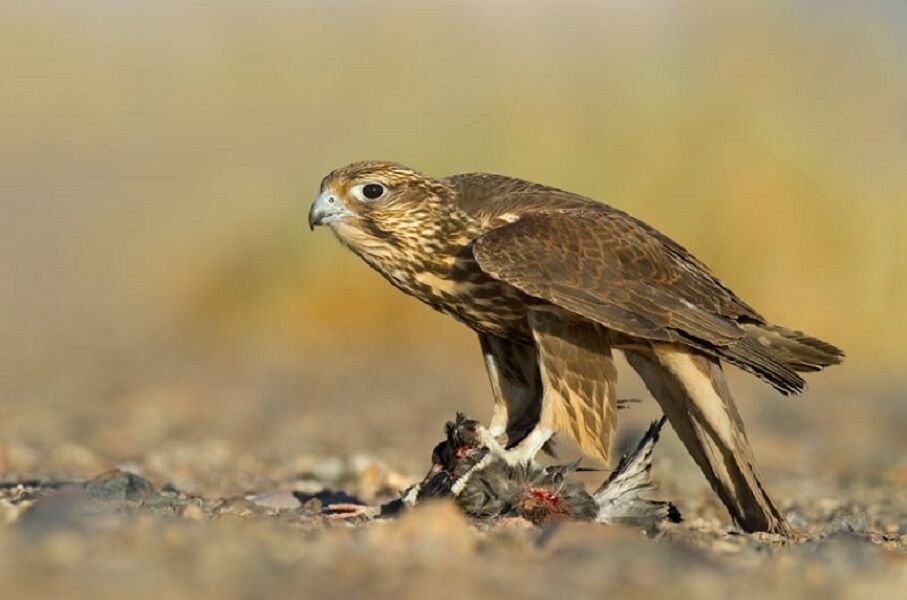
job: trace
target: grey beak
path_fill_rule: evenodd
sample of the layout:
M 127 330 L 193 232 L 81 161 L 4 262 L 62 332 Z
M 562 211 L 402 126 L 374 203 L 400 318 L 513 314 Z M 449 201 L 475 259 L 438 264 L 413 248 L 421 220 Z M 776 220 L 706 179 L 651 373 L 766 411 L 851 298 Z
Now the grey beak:
M 315 225 L 321 225 L 321 221 L 325 215 L 321 212 L 316 205 L 314 201 L 310 208 L 308 215 L 308 222 L 310 230 L 314 230 Z
M 342 213 L 342 209 L 332 196 L 326 192 L 318 196 L 311 206 L 308 215 L 308 222 L 311 231 L 316 226 L 325 224 Z

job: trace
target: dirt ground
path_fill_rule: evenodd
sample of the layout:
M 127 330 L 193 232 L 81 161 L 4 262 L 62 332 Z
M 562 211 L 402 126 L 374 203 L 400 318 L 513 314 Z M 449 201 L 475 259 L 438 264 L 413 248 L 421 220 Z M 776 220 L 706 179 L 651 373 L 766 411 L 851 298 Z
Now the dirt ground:
M 675 501 L 686 520 L 644 532 L 629 528 L 577 523 L 536 528 L 520 522 L 474 523 L 461 516 L 453 505 L 436 501 L 393 521 L 331 521 L 321 512 L 325 503 L 352 498 L 372 503 L 387 501 L 426 471 L 431 446 L 441 439 L 443 423 L 459 409 L 487 420 L 490 404 L 479 360 L 443 348 L 411 350 L 397 346 L 378 354 L 361 345 L 270 355 L 257 352 L 225 356 L 186 345 L 145 343 L 101 352 L 89 344 L 59 360 L 22 350 L 4 375 L 0 425 L 0 597 L 277 598 L 553 597 L 661 596 L 786 597 L 901 597 L 907 583 L 907 460 L 901 450 L 907 423 L 907 385 L 853 380 L 843 369 L 813 380 L 813 389 L 803 398 L 783 398 L 738 374 L 731 375 L 765 477 L 789 519 L 804 534 L 797 540 L 737 533 L 674 435 L 668 429 L 656 450 L 654 476 L 661 486 L 657 496 Z M 625 448 L 659 411 L 626 368 L 624 397 L 645 398 L 621 415 L 619 448 Z M 604 474 L 585 474 L 589 486 L 598 483 Z

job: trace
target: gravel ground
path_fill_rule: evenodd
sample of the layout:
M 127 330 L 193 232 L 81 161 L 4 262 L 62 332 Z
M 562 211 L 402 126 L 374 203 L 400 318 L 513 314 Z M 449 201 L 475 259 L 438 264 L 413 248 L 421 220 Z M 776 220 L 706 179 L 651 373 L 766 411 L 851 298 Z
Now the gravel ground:
M 781 399 L 739 377 L 733 378 L 764 474 L 790 521 L 803 532 L 795 539 L 737 534 L 672 432 L 667 430 L 654 455 L 658 497 L 675 501 L 686 520 L 646 530 L 571 522 L 538 528 L 521 521 L 471 522 L 446 501 L 434 501 L 393 520 L 330 519 L 322 509 L 334 501 L 389 501 L 424 472 L 445 421 L 457 408 L 487 419 L 487 389 L 478 363 L 446 360 L 441 350 L 395 350 L 377 357 L 364 352 L 311 353 L 302 359 L 259 355 L 228 361 L 145 348 L 139 353 L 87 357 L 81 368 L 67 371 L 28 365 L 4 382 L 4 397 L 19 400 L 0 404 L 0 597 L 277 597 L 483 597 L 618 596 L 849 597 L 901 597 L 907 583 L 907 460 L 900 451 L 907 420 L 904 386 L 853 381 L 833 372 L 804 399 Z M 621 448 L 626 446 L 658 412 L 649 400 L 621 413 Z M 598 484 L 603 474 L 584 474 L 588 485 Z M 636 382 L 628 382 L 628 393 L 644 394 Z M 398 379 L 401 368 L 418 376 Z

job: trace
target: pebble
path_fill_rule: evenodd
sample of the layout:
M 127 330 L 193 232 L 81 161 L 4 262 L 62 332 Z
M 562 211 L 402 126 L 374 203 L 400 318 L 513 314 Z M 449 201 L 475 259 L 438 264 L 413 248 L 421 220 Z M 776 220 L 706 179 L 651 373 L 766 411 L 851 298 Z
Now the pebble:
M 205 519 L 204 511 L 198 506 L 193 504 L 189 504 L 184 507 L 181 514 L 182 517 L 187 519 L 199 521 Z
M 278 490 L 247 496 L 247 498 L 260 507 L 278 510 L 294 510 L 302 506 L 302 503 L 291 490 Z
M 104 500 L 125 500 L 134 501 L 146 499 L 155 493 L 154 487 L 151 482 L 133 473 L 116 469 L 100 475 L 86 484 L 85 489 L 92 497 Z

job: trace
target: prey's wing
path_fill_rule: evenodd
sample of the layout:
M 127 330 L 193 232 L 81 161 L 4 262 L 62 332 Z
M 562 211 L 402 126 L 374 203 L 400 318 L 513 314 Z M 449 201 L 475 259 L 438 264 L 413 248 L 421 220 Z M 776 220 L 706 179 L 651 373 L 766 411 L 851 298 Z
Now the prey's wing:
M 680 514 L 671 502 L 649 500 L 641 497 L 656 487 L 651 480 L 652 456 L 660 431 L 666 420 L 664 416 L 660 420 L 653 422 L 631 455 L 624 456 L 611 476 L 593 495 L 598 507 L 597 521 L 605 523 L 622 523 L 646 526 L 667 519 L 677 523 L 680 519 Z

